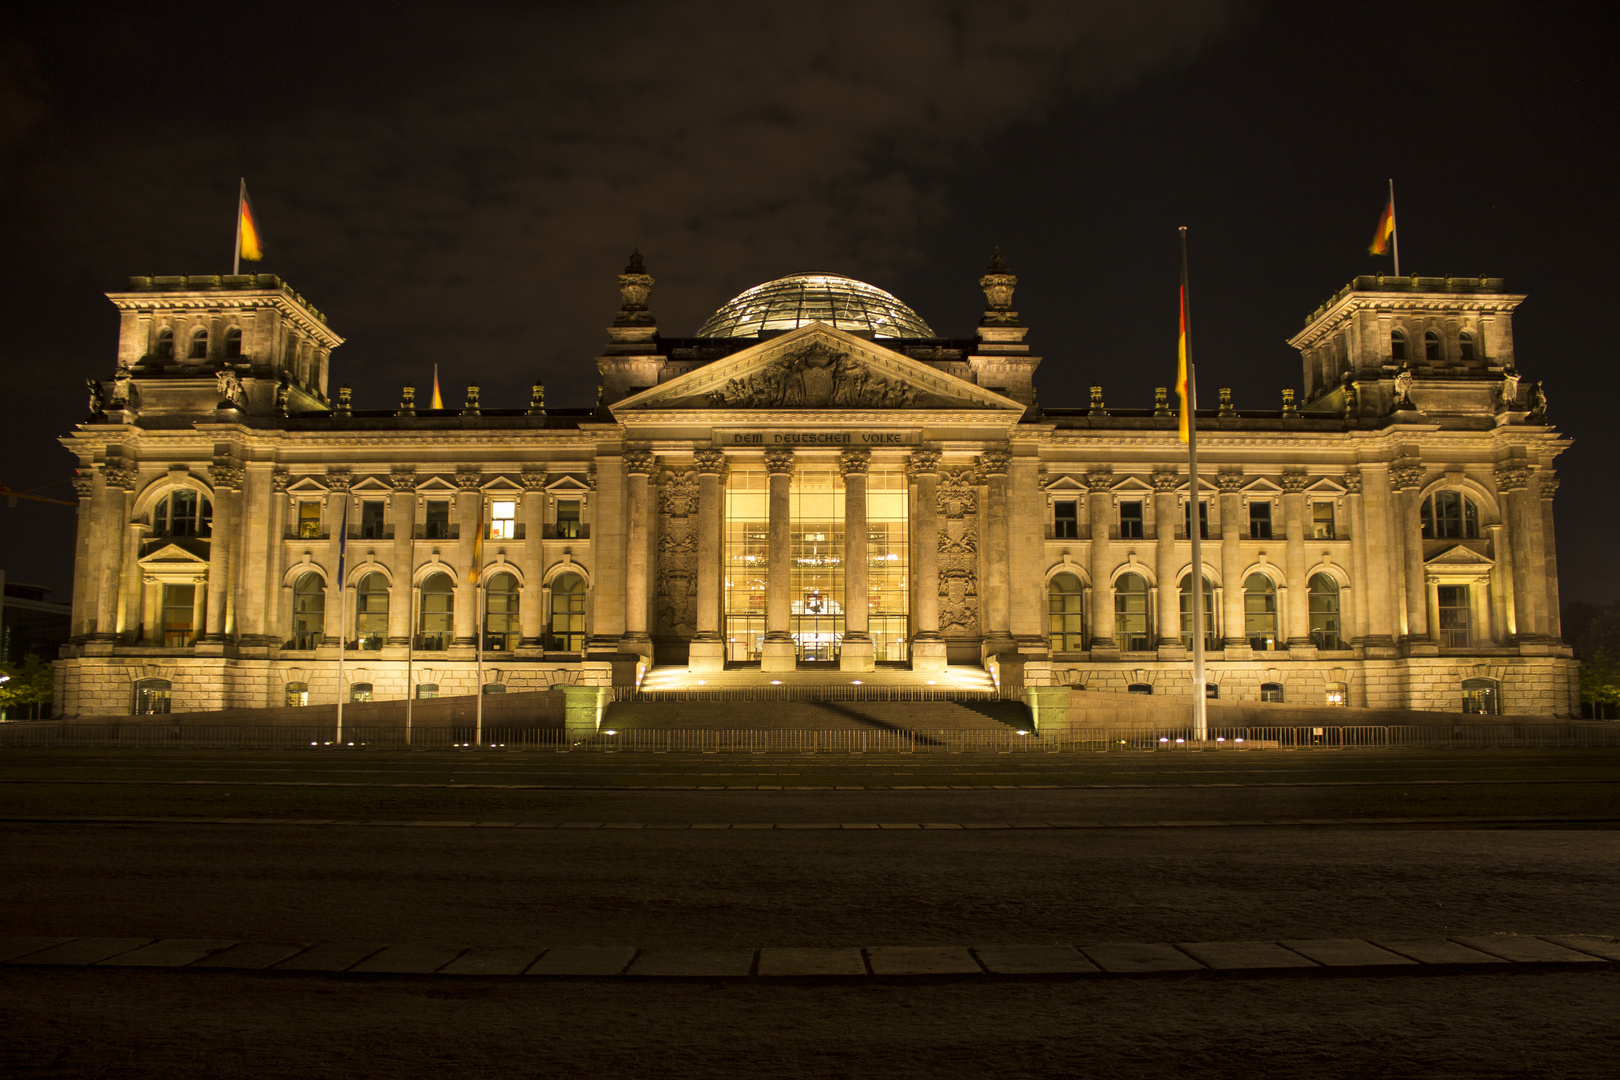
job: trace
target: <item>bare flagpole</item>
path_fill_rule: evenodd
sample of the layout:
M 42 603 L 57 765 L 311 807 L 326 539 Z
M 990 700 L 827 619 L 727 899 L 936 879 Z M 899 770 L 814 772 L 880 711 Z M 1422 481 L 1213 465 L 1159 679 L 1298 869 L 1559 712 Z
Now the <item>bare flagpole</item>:
M 343 491 L 343 509 L 340 519 L 339 555 L 337 562 L 337 581 L 339 589 L 339 614 L 338 643 L 336 726 L 336 743 L 341 746 L 343 736 L 343 712 L 346 689 L 344 683 L 344 667 L 347 620 L 346 587 L 344 582 L 347 532 L 347 515 L 349 500 L 348 491 Z
M 1186 419 L 1189 474 L 1189 504 L 1188 527 L 1191 551 L 1191 567 L 1193 720 L 1193 738 L 1198 741 L 1208 740 L 1205 658 L 1205 622 L 1201 541 L 1204 518 L 1201 505 L 1196 444 L 1196 378 L 1191 346 L 1188 282 L 1187 226 L 1180 228 L 1181 260 L 1181 341 L 1182 359 L 1185 365 L 1186 393 L 1183 409 Z
M 408 748 L 412 741 L 412 711 L 415 694 L 414 683 L 414 641 L 417 629 L 417 587 L 412 583 L 409 588 L 408 608 L 409 616 L 407 647 L 407 654 L 405 720 L 405 743 Z
M 1398 232 L 1398 217 L 1395 213 L 1395 201 L 1393 179 L 1389 178 L 1390 205 L 1392 225 L 1391 235 L 1393 250 L 1395 276 L 1400 277 L 1399 243 Z
M 233 276 L 238 276 L 240 272 L 241 238 L 242 207 L 245 201 L 245 176 L 240 180 L 238 204 L 236 211 L 236 237 L 233 255 Z

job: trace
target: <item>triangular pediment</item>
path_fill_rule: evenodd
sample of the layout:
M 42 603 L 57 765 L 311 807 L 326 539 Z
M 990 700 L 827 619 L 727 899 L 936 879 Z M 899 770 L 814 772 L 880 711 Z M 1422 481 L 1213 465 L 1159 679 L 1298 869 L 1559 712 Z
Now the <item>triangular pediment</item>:
M 1063 474 L 1045 484 L 1045 490 L 1057 494 L 1075 494 L 1084 493 L 1089 490 L 1088 486 L 1071 475 Z
M 453 494 L 460 490 L 457 486 L 440 476 L 433 476 L 419 483 L 416 487 L 416 491 L 420 494 Z
M 328 486 L 314 477 L 304 476 L 289 484 L 286 490 L 291 494 L 320 495 L 325 495 L 329 490 Z
M 188 550 L 177 543 L 170 542 L 140 558 L 138 562 L 146 571 L 169 570 L 193 568 L 205 572 L 209 564 L 208 559 Z
M 1442 568 L 1461 569 L 1476 568 L 1485 569 L 1494 566 L 1494 561 L 1463 545 L 1459 544 L 1439 552 L 1425 561 L 1426 566 L 1438 569 Z
M 545 490 L 553 495 L 566 496 L 591 492 L 590 486 L 571 475 L 564 475 L 545 484 Z
M 505 476 L 496 476 L 495 478 L 482 485 L 482 490 L 488 494 L 519 494 L 524 490 L 521 486 Z
M 681 375 L 610 406 L 613 413 L 679 409 L 730 410 L 838 409 L 849 410 L 965 409 L 1021 415 L 1026 407 L 1011 399 L 864 339 L 821 323 L 812 323 Z

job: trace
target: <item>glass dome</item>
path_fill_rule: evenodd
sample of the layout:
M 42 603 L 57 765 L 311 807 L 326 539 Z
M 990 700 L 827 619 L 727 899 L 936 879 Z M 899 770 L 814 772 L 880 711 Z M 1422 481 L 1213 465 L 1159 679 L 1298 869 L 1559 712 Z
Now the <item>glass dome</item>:
M 869 284 L 843 276 L 821 273 L 800 273 L 780 278 L 751 288 L 722 306 L 698 329 L 697 337 L 729 338 L 758 336 L 763 331 L 790 330 L 818 321 L 845 331 L 869 331 L 876 337 L 905 338 L 931 338 L 937 336 L 920 316 L 890 293 Z

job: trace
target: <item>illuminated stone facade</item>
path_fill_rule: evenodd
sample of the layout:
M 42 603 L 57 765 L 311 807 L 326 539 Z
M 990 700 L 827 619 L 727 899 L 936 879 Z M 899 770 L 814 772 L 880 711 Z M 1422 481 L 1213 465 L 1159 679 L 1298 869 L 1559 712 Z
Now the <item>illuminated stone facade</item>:
M 798 275 L 748 291 L 710 317 L 700 338 L 663 337 L 647 304 L 654 282 L 637 256 L 619 279 L 623 302 L 598 365 L 604 390 L 595 409 L 547 410 L 539 384 L 526 408 L 482 408 L 475 386 L 458 409 L 423 410 L 408 388 L 397 410 L 357 411 L 327 384 L 331 351 L 342 343 L 318 312 L 276 277 L 141 278 L 111 298 L 123 316 L 116 369 L 91 391 L 93 416 L 62 441 L 78 460 L 79 519 L 72 638 L 57 669 L 65 716 L 265 706 L 474 692 L 480 628 L 488 689 L 631 682 L 646 666 L 866 672 L 881 664 L 933 673 L 952 663 L 988 666 L 1002 683 L 1187 694 L 1190 686 L 1190 501 L 1185 455 L 1166 393 L 1151 410 L 1109 408 L 1099 388 L 1084 408 L 1038 407 L 1027 331 L 1011 305 L 1015 279 L 998 257 L 981 279 L 987 303 L 974 338 L 944 339 L 889 293 L 834 275 Z M 1560 637 L 1553 517 L 1554 459 L 1568 444 L 1545 421 L 1545 394 L 1517 373 L 1510 319 L 1518 301 L 1497 279 L 1361 278 L 1331 298 L 1291 341 L 1304 357 L 1304 391 L 1270 411 L 1238 410 L 1216 389 L 1199 417 L 1209 675 L 1221 699 L 1571 715 L 1576 667 Z M 1069 364 L 1086 363 L 1082 342 L 1059 342 Z M 346 641 L 344 688 L 337 681 L 338 638 Z

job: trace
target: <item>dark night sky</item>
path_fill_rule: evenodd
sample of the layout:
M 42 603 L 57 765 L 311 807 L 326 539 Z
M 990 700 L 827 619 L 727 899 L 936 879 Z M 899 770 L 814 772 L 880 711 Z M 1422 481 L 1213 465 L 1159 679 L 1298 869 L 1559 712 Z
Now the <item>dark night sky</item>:
M 268 252 L 258 269 L 286 277 L 349 339 L 334 355 L 333 383 L 351 382 L 357 408 L 392 408 L 403 381 L 423 382 L 437 361 L 450 403 L 476 378 L 486 407 L 517 407 L 540 376 L 553 406 L 588 405 L 597 381 L 593 363 L 618 300 L 613 278 L 638 244 L 658 282 L 651 304 L 665 334 L 685 336 L 726 299 L 754 283 L 806 268 L 846 273 L 892 290 L 946 335 L 970 335 L 983 302 L 975 282 L 996 243 L 1022 279 L 1016 301 L 1046 362 L 1037 376 L 1044 405 L 1079 404 L 1094 381 L 1116 407 L 1144 407 L 1173 374 L 1176 225 L 1190 226 L 1200 384 L 1233 386 L 1238 407 L 1278 408 L 1280 388 L 1301 384 L 1297 355 L 1283 343 L 1308 313 L 1354 274 L 1389 268 L 1365 252 L 1390 175 L 1397 180 L 1404 271 L 1502 277 L 1529 297 L 1515 319 L 1521 372 L 1546 382 L 1552 418 L 1577 445 L 1560 460 L 1559 551 L 1564 599 L 1620 600 L 1617 502 L 1614 337 L 1603 314 L 1614 306 L 1616 39 L 1587 5 L 1391 3 L 1330 4 L 1149 0 L 1096 3 L 686 3 L 508 4 L 468 0 L 452 5 L 52 6 L 0 29 L 0 261 L 7 330 L 0 343 L 7 396 L 0 483 L 72 500 L 70 457 L 54 442 L 84 415 L 83 378 L 111 376 L 118 321 L 102 294 L 130 274 L 228 272 L 237 177 L 247 176 Z M 72 511 L 28 502 L 0 513 L 0 568 L 68 596 Z

